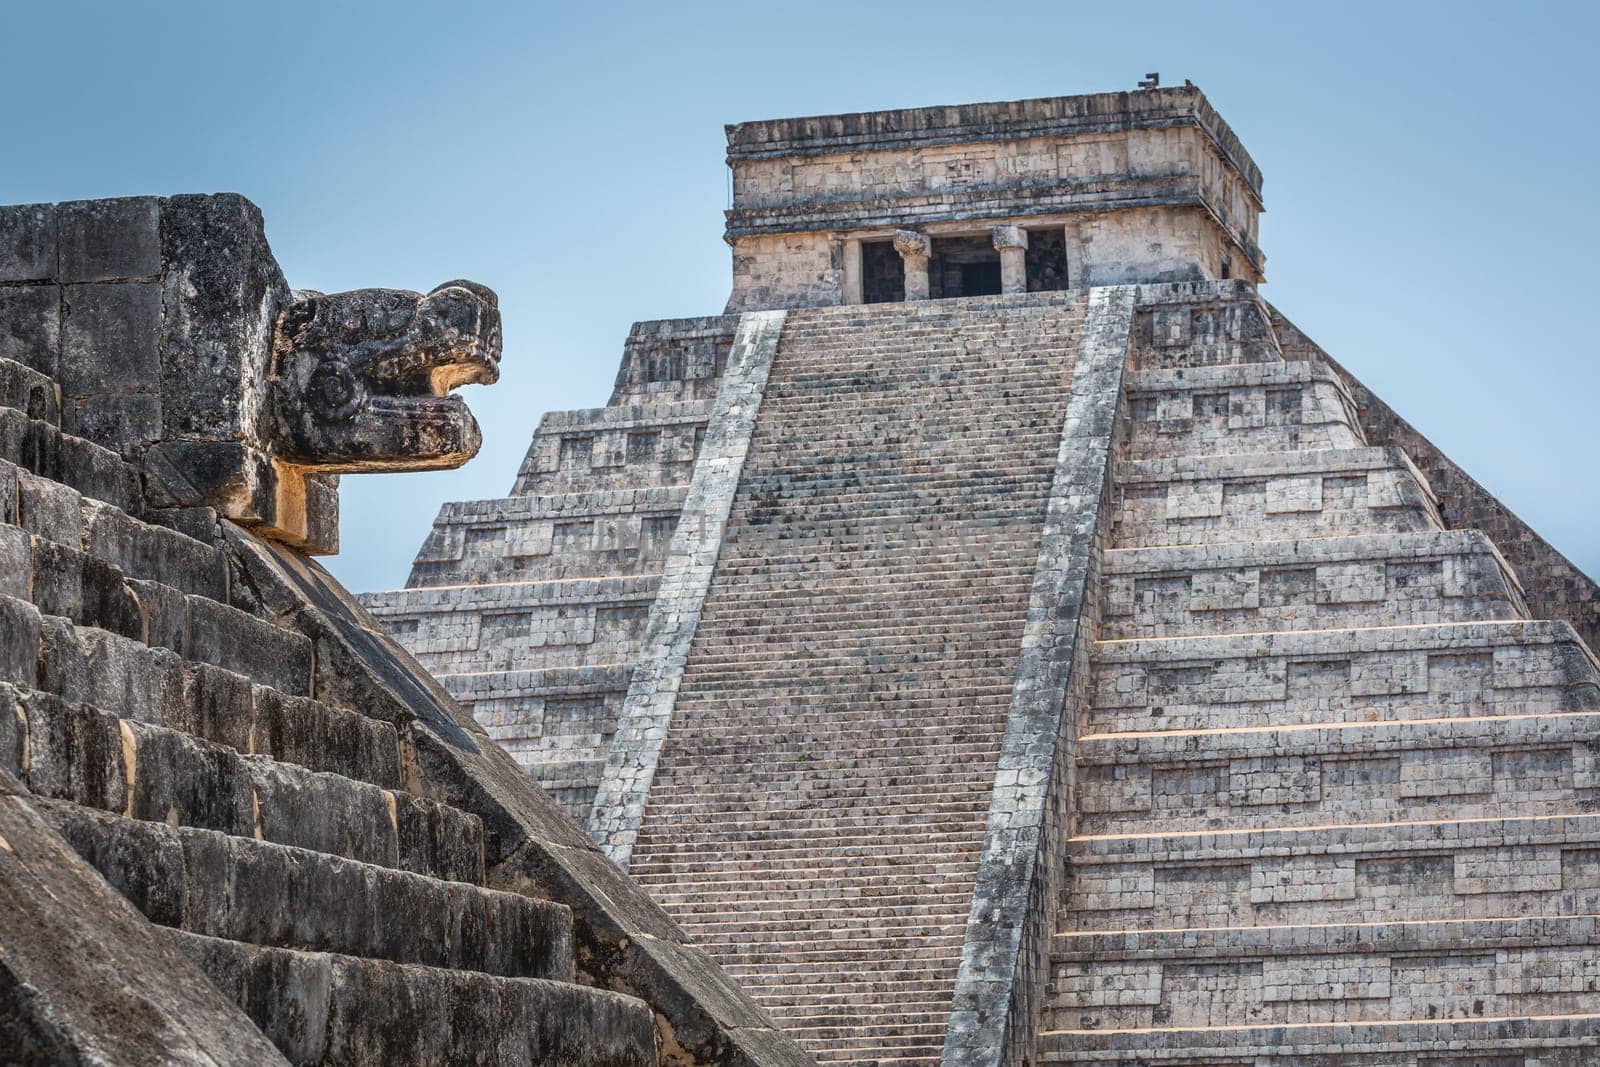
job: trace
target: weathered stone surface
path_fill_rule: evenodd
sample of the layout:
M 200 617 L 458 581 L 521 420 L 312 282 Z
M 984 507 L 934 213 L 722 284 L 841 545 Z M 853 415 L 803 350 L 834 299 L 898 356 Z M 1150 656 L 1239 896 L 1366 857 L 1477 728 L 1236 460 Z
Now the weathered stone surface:
M 154 922 L 192 933 L 269 946 L 329 952 L 497 975 L 572 980 L 571 914 L 565 906 L 303 850 L 210 831 L 128 819 L 51 801 L 39 803 L 43 813 L 75 850 Z
M 57 275 L 57 205 L 49 204 L 14 205 L 0 212 L 0 282 L 49 281 Z
M 468 971 L 452 971 L 334 955 L 258 947 L 237 942 L 176 933 L 169 936 L 222 990 L 238 999 L 255 1023 L 297 1064 L 335 1063 L 381 1067 L 397 1063 L 491 1063 L 513 1065 L 570 1064 L 574 1067 L 645 1067 L 656 1062 L 651 1014 L 642 1002 L 616 993 L 535 979 L 505 979 Z
M 161 201 L 154 197 L 125 198 L 68 202 L 54 206 L 59 243 L 58 264 L 54 277 L 62 283 L 95 282 L 153 278 L 160 273 L 162 261 L 160 218 Z
M 72 1063 L 119 1064 L 283 1064 L 284 1060 L 247 1017 L 91 868 L 34 812 L 29 794 L 6 769 L 0 768 L 0 969 L 0 1038 L 9 1061 L 23 1066 Z
M 61 289 L 57 285 L 35 285 L 0 286 L 0 356 L 52 376 L 58 371 L 61 339 Z M 0 211 L 0 219 L 9 216 Z

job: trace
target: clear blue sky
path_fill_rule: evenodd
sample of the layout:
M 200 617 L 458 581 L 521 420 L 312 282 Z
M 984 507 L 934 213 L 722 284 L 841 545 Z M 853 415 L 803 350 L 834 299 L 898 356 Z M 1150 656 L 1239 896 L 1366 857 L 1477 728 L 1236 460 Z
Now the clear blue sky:
M 720 219 L 728 194 L 721 125 L 745 119 L 1126 89 L 1150 69 L 1170 84 L 1193 78 L 1235 128 L 1265 173 L 1268 297 L 1588 573 L 1600 575 L 1596 466 L 1600 445 L 1593 275 L 1600 240 L 1592 189 L 1600 156 L 1593 97 L 1596 5 L 1432 3 L 1044 3 L 570 4 L 55 2 L 0 7 L 4 136 L 0 141 L 0 203 L 232 189 L 256 200 L 292 286 L 331 290 L 378 285 L 421 289 L 464 275 L 501 292 L 508 352 L 500 385 L 466 392 L 486 431 L 483 454 L 458 472 L 345 478 L 342 555 L 330 565 L 355 590 L 398 586 L 441 501 L 505 495 L 541 411 L 603 404 L 632 320 L 720 312 L 731 275 Z

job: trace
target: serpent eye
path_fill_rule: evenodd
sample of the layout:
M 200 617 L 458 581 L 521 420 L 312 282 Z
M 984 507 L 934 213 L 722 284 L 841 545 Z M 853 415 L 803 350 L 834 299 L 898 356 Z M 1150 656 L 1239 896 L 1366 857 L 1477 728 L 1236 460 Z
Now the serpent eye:
M 365 406 L 366 390 L 360 381 L 343 362 L 321 364 L 313 373 L 307 385 L 308 401 L 320 418 L 330 421 L 349 419 Z

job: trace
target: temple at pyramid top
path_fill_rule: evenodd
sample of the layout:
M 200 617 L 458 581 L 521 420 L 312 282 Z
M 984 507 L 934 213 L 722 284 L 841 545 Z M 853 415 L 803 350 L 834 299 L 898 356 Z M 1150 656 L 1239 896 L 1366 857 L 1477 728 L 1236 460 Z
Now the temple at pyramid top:
M 1133 283 L 1239 279 L 1264 281 L 1264 258 L 1257 244 L 1262 175 L 1232 130 L 1195 86 L 748 122 L 726 127 L 733 193 L 724 236 L 733 249 L 733 290 L 727 311 L 989 295 Z

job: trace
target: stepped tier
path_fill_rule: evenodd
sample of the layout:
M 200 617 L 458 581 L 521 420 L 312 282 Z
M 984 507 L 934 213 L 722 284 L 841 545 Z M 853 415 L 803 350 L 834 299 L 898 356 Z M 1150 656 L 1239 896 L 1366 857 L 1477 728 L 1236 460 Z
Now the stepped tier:
M 1170 344 L 1131 377 L 1100 588 L 1100 628 L 1090 653 L 1074 768 L 1073 827 L 1038 1026 L 1040 1063 L 1281 1067 L 1292 1065 L 1575 1064 L 1593 1059 L 1600 1015 L 1594 979 L 1596 753 L 1600 684 L 1594 656 L 1569 623 L 1532 621 L 1520 581 L 1488 536 L 1469 530 L 1445 532 L 1432 487 L 1400 448 L 1369 446 L 1355 392 L 1326 361 L 1186 359 Z
M 637 404 L 580 411 L 549 413 L 541 419 L 528 453 L 518 473 L 512 495 L 525 496 L 653 484 L 687 486 L 710 413 L 709 401 L 687 401 L 678 403 Z

